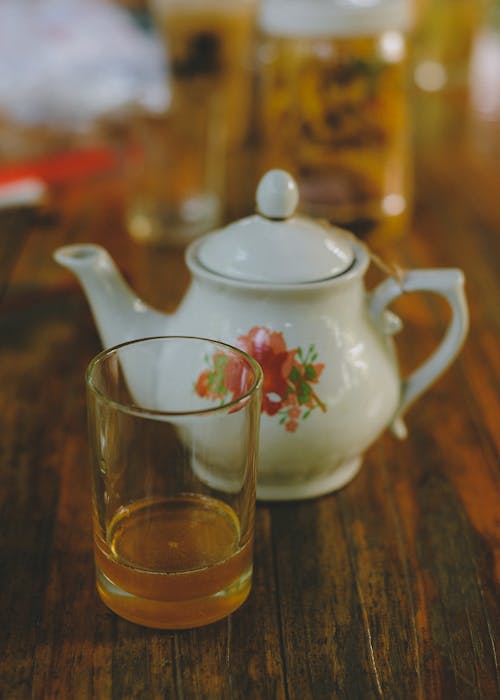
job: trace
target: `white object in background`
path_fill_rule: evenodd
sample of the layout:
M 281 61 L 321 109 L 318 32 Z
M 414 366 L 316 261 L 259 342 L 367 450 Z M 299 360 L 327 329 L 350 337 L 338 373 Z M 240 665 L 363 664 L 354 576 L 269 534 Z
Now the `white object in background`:
M 47 189 L 44 182 L 36 178 L 25 178 L 4 184 L 0 184 L 0 210 L 4 209 L 28 206 L 37 206 L 43 203 L 47 196 Z
M 500 32 L 493 29 L 484 29 L 478 34 L 473 47 L 470 65 L 470 98 L 474 110 L 487 119 L 500 120 Z
M 26 125 L 66 126 L 74 129 L 85 129 L 95 118 L 135 103 L 153 111 L 162 111 L 168 106 L 170 97 L 167 79 L 165 50 L 162 43 L 154 33 L 143 31 L 126 11 L 108 0 L 39 0 L 35 2 L 20 2 L 16 0 L 1 0 L 0 5 L 0 110 L 13 120 Z

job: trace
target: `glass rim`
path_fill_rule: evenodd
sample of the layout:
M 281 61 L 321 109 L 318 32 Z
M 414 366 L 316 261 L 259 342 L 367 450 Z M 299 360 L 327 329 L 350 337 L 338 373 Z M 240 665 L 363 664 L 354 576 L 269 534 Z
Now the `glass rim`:
M 88 390 L 96 397 L 108 405 L 117 408 L 126 414 L 145 417 L 170 417 L 197 416 L 222 412 L 227 412 L 229 408 L 234 410 L 249 399 L 255 392 L 263 387 L 263 371 L 260 365 L 251 355 L 237 347 L 225 342 L 206 337 L 187 335 L 161 335 L 143 337 L 122 342 L 102 350 L 89 361 L 85 373 L 85 383 Z M 121 349 L 130 346 L 153 341 L 169 341 L 172 340 L 200 341 L 224 348 L 242 357 L 254 371 L 254 378 L 251 387 L 237 397 L 223 404 L 200 409 L 173 411 L 160 410 L 142 407 L 132 403 L 127 403 L 111 398 L 108 394 L 97 387 L 92 377 L 95 368 L 106 359 Z

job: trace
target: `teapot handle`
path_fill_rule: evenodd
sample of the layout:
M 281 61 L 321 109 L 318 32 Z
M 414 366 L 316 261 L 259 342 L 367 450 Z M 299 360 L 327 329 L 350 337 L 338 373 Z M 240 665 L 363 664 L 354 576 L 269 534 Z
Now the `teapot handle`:
M 369 299 L 369 309 L 375 321 L 380 323 L 384 311 L 391 301 L 405 293 L 416 291 L 431 291 L 442 295 L 451 307 L 452 316 L 444 337 L 440 344 L 427 360 L 402 381 L 400 402 L 391 426 L 392 431 L 398 438 L 406 437 L 406 429 L 402 417 L 412 402 L 428 389 L 431 385 L 451 363 L 458 353 L 465 339 L 468 328 L 468 311 L 464 291 L 464 275 L 460 269 L 430 269 L 408 271 L 401 282 L 392 277 L 388 278 L 376 287 Z

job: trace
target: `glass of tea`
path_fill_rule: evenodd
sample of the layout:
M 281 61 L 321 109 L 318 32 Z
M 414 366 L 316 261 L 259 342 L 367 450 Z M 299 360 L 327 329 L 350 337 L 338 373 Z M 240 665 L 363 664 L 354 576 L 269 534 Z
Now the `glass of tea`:
M 128 231 L 133 238 L 140 242 L 182 247 L 196 237 L 220 225 L 226 218 L 226 210 L 230 205 L 227 194 L 234 198 L 231 184 L 235 177 L 235 168 L 249 135 L 253 79 L 253 61 L 256 0 L 150 0 L 152 15 L 166 50 L 171 101 L 165 113 L 137 115 L 132 131 L 134 141 L 143 155 L 135 161 L 131 173 L 131 191 L 126 213 Z
M 230 614 L 245 601 L 251 589 L 256 475 L 262 381 L 262 371 L 257 362 L 240 349 L 199 337 L 172 337 L 141 338 L 101 352 L 88 365 L 86 376 L 92 482 L 94 547 L 98 593 L 105 604 L 124 619 L 150 627 L 169 629 L 191 628 L 211 623 Z

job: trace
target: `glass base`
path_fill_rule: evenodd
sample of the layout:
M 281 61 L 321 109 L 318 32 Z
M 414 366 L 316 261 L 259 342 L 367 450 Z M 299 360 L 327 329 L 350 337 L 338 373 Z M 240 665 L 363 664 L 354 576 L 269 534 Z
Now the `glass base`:
M 219 198 L 215 194 L 207 193 L 199 193 L 179 202 L 175 208 L 173 204 L 153 202 L 146 199 L 137 201 L 131 204 L 126 214 L 127 229 L 131 237 L 140 243 L 177 247 L 184 247 L 197 237 L 206 233 L 217 227 L 220 223 L 221 215 L 221 206 Z
M 126 591 L 114 583 L 97 567 L 96 574 L 98 592 L 101 599 L 108 608 L 121 617 L 131 622 L 148 627 L 160 629 L 190 629 L 210 624 L 227 616 L 242 605 L 250 593 L 252 578 L 252 567 L 246 570 L 241 576 L 225 589 L 204 598 L 181 600 L 156 600 L 137 596 Z

